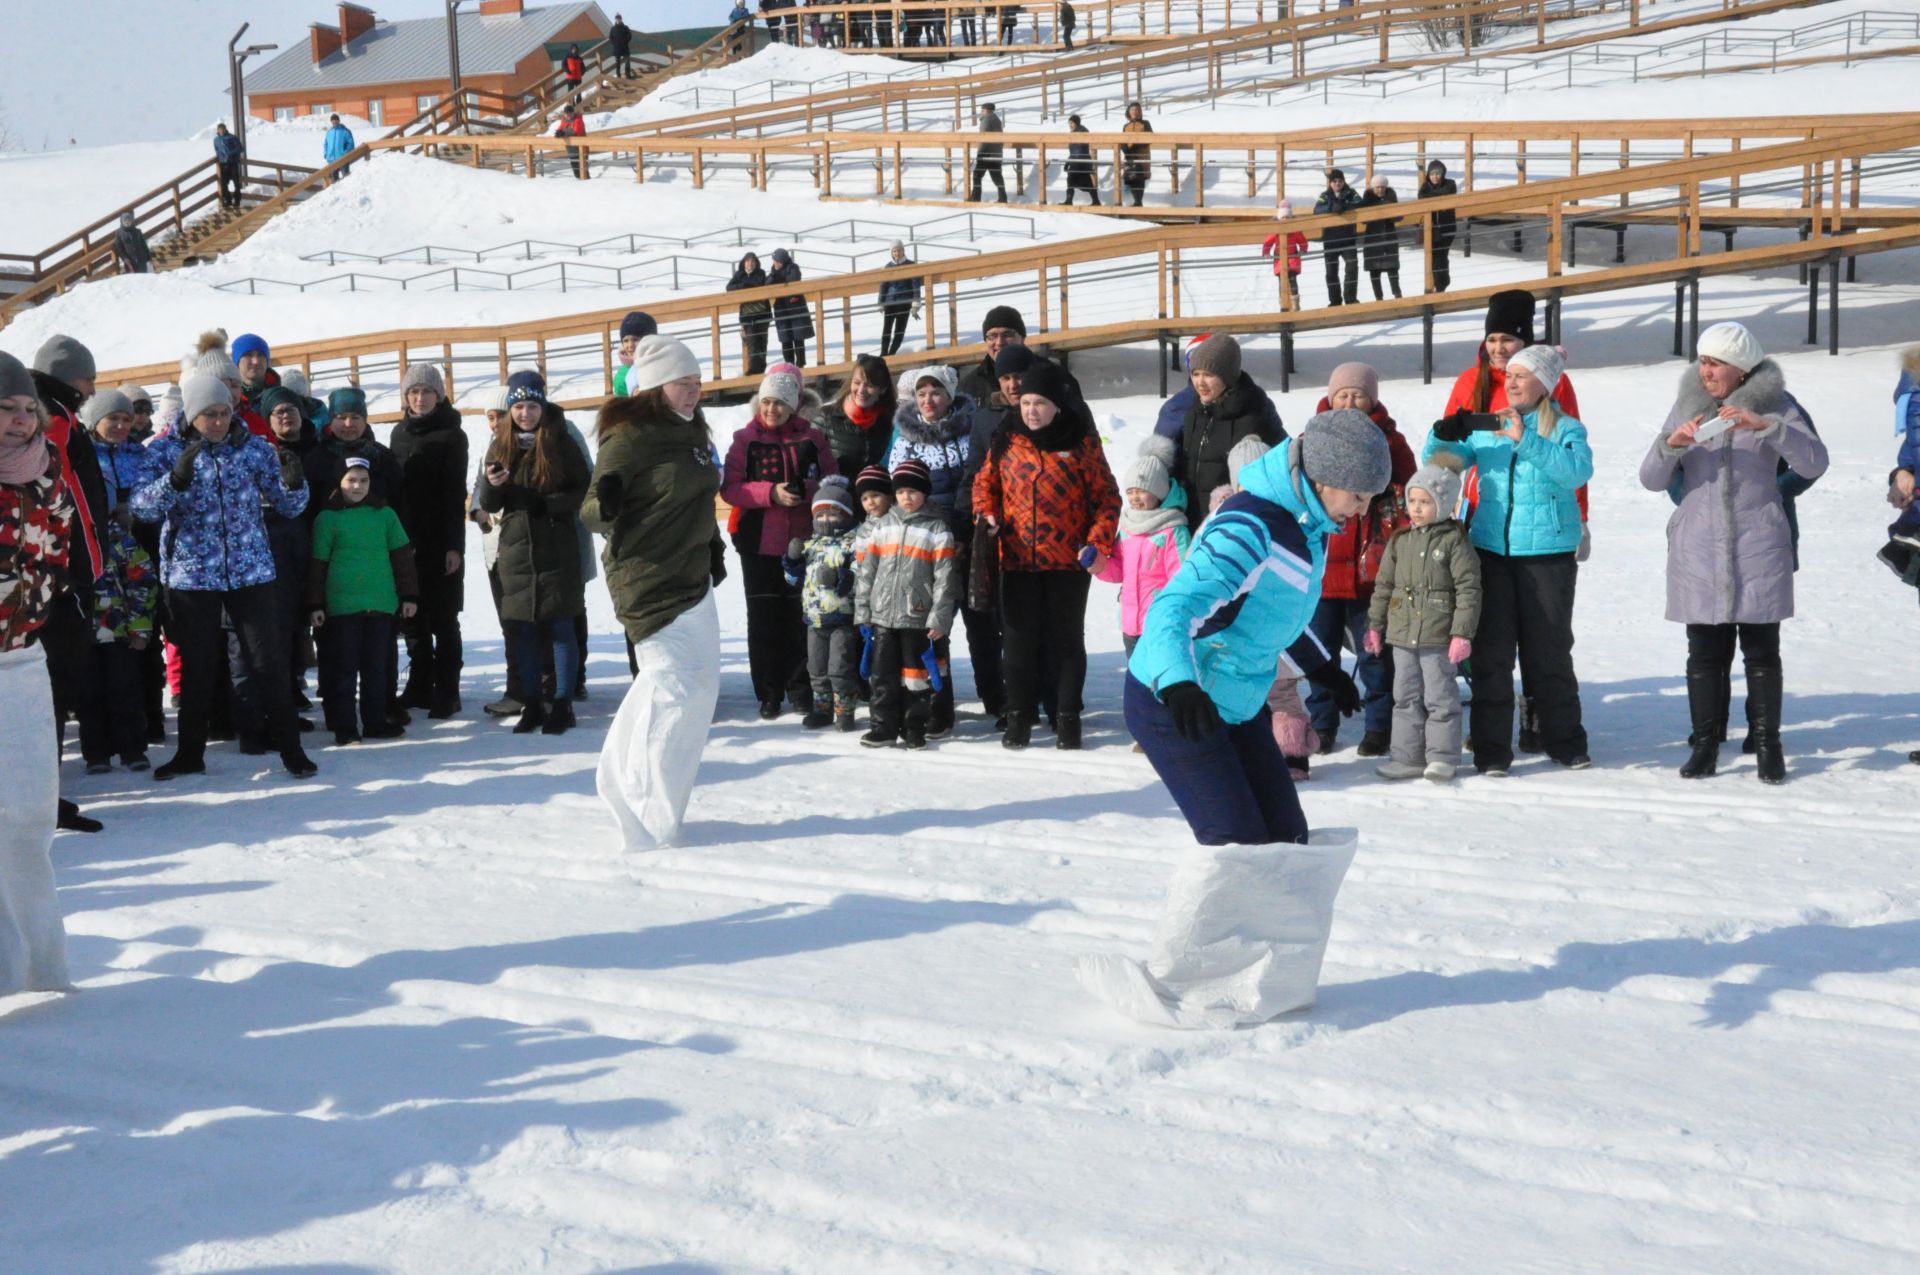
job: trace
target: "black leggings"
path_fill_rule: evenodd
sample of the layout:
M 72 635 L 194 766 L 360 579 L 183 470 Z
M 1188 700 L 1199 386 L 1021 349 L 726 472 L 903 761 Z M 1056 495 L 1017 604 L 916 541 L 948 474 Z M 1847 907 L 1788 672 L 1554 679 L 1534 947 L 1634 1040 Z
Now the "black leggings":
M 1004 664 L 1008 710 L 1031 718 L 1037 709 L 1045 655 L 1053 663 L 1054 707 L 1060 715 L 1080 714 L 1087 664 L 1084 636 L 1085 614 L 1091 576 L 1075 569 L 1050 571 L 1003 571 L 1001 581 Z
M 1698 673 L 1730 672 L 1737 642 L 1747 669 L 1777 669 L 1781 667 L 1779 640 L 1780 626 L 1777 622 L 1760 624 L 1686 624 L 1688 647 L 1687 672 Z
M 801 704 L 811 699 L 811 684 L 806 671 L 806 641 L 800 587 L 787 583 L 780 556 L 760 553 L 757 544 L 745 544 L 735 538 L 746 604 L 748 659 L 755 698 L 758 702 L 779 704 L 785 698 Z M 759 538 L 756 518 L 754 540 Z

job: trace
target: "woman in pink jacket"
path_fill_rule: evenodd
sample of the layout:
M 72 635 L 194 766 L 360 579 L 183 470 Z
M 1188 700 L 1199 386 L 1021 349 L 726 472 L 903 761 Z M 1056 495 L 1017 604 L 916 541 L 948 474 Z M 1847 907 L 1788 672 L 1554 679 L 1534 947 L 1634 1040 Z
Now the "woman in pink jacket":
M 1123 474 L 1124 503 L 1119 516 L 1119 537 L 1114 555 L 1096 570 L 1097 579 L 1121 585 L 1122 625 L 1124 647 L 1130 657 L 1141 633 L 1149 605 L 1179 567 L 1190 541 L 1185 510 L 1164 506 L 1172 481 L 1166 466 L 1153 456 L 1141 455 Z
M 802 713 L 812 711 L 813 699 L 805 661 L 806 646 L 800 587 L 787 583 L 781 561 L 792 541 L 812 535 L 810 505 L 821 477 L 838 471 L 825 435 L 811 423 L 821 412 L 820 396 L 806 387 L 800 368 L 781 362 L 767 371 L 755 398 L 755 417 L 737 432 L 726 457 L 721 495 L 733 509 L 729 527 L 740 562 L 747 607 L 747 632 L 750 673 L 761 719 L 773 719 L 781 713 L 783 697 Z

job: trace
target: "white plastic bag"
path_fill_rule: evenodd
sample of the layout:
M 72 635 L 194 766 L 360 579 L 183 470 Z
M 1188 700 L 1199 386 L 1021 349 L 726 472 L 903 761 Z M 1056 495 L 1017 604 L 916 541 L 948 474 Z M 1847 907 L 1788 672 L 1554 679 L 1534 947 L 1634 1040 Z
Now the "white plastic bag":
M 7 789 L 0 803 L 0 992 L 69 990 L 64 927 L 56 896 L 50 849 L 55 829 L 58 790 L 57 751 L 51 690 L 43 653 L 36 645 L 0 654 L 0 774 Z
M 1077 962 L 1076 973 L 1083 987 L 1124 1014 L 1144 1022 L 1180 1028 L 1224 1028 L 1255 1024 L 1313 1003 L 1337 894 L 1357 847 L 1357 830 L 1344 828 L 1313 831 L 1308 844 L 1196 847 L 1175 870 L 1149 959 L 1144 964 L 1121 956 L 1086 957 Z
M 638 670 L 603 744 L 597 772 L 597 791 L 620 825 L 625 849 L 650 850 L 669 844 L 679 832 L 709 732 L 719 691 L 720 638 L 716 604 L 711 590 L 701 601 L 634 648 Z

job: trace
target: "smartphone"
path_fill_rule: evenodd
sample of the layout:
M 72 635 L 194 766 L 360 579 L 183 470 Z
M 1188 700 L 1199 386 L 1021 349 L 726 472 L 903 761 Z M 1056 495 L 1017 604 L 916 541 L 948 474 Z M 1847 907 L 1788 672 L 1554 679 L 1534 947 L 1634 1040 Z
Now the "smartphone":
M 1716 416 L 1703 422 L 1697 427 L 1694 437 L 1695 444 L 1707 442 L 1725 432 L 1733 426 L 1734 422 L 1729 419 Z
M 1469 430 L 1494 432 L 1503 429 L 1505 425 L 1505 420 L 1501 415 L 1493 413 L 1473 412 L 1465 414 Z

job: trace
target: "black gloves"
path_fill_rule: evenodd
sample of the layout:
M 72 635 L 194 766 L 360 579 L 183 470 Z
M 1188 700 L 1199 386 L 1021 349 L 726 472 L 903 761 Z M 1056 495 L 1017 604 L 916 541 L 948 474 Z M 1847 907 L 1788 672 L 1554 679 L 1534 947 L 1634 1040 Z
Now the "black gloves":
M 1172 716 L 1176 731 L 1184 741 L 1200 743 L 1222 728 L 1222 723 L 1212 699 L 1194 682 L 1180 682 L 1168 686 L 1159 695 Z
M 790 562 L 798 563 L 804 561 L 805 555 L 805 541 L 799 538 L 794 538 L 789 541 L 785 557 Z
M 297 490 L 305 484 L 305 476 L 302 461 L 298 454 L 290 450 L 281 450 L 279 458 L 281 484 L 289 491 Z
M 603 519 L 610 518 L 618 514 L 624 495 L 624 481 L 618 473 L 609 472 L 602 475 L 595 486 L 594 492 Z
M 190 488 L 193 480 L 195 460 L 205 446 L 205 439 L 197 435 L 185 444 L 171 471 L 170 482 L 175 491 L 185 492 Z
M 710 578 L 712 586 L 716 588 L 727 578 L 724 543 L 716 537 L 710 543 Z
M 1434 422 L 1432 428 L 1432 433 L 1435 438 L 1446 442 L 1466 442 L 1472 433 L 1469 413 L 1463 408 Z
M 1352 677 L 1348 675 L 1337 659 L 1329 661 L 1314 672 L 1307 674 L 1307 680 L 1327 691 L 1342 716 L 1353 716 L 1361 707 L 1361 695 Z

